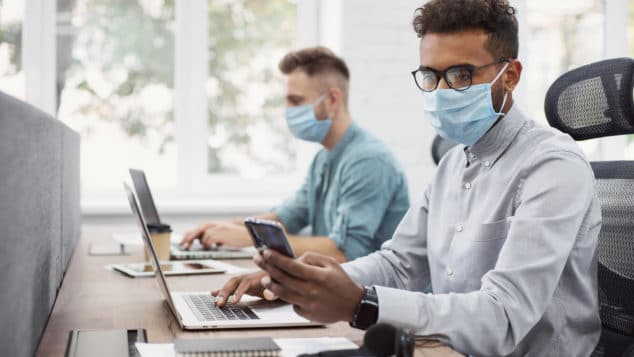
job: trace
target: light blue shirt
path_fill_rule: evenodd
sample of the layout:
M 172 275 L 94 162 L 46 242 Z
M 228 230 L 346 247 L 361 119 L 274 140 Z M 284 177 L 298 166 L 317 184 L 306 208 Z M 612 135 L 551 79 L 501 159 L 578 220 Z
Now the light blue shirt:
M 309 225 L 313 236 L 327 236 L 334 241 L 339 249 L 351 260 L 368 254 L 379 249 L 382 243 L 390 238 L 409 206 L 408 190 L 405 176 L 386 145 L 353 122 L 332 150 L 323 149 L 318 152 L 312 162 L 303 184 L 296 194 L 273 211 L 285 226 L 289 233 L 296 234 Z
M 459 145 L 449 151 L 440 162 L 436 176 L 422 198 L 412 205 L 392 239 L 384 244 L 381 251 L 345 264 L 344 268 L 354 280 L 364 285 L 375 285 L 379 304 L 379 322 L 387 322 L 442 341 L 462 353 L 479 356 L 588 356 L 598 341 L 601 328 L 599 317 L 596 250 L 601 223 L 600 205 L 596 198 L 593 172 L 577 144 L 567 135 L 527 119 L 514 107 L 481 140 L 469 148 Z

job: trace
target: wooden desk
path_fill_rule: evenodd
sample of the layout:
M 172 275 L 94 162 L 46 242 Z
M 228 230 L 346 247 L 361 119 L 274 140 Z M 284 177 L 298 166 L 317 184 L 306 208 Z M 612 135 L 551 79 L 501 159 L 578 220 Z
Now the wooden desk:
M 325 327 L 260 329 L 190 332 L 182 331 L 166 304 L 154 278 L 129 278 L 119 273 L 105 270 L 104 265 L 112 263 L 137 262 L 144 260 L 141 248 L 133 247 L 129 256 L 88 256 L 88 249 L 90 241 L 105 241 L 110 239 L 111 230 L 106 229 L 84 227 L 82 238 L 76 248 L 65 276 L 53 310 L 37 351 L 37 356 L 64 356 L 69 330 L 77 329 L 146 328 L 149 342 L 156 343 L 164 343 L 171 342 L 175 336 L 218 336 L 227 337 L 252 336 L 272 336 L 278 338 L 336 336 L 346 337 L 358 344 L 362 343 L 363 331 L 351 328 L 345 323 L 338 323 Z M 170 289 L 185 291 L 204 291 L 220 286 L 228 279 L 227 275 L 204 275 L 196 276 L 167 277 Z M 455 356 L 460 355 L 445 347 L 436 345 L 417 349 L 416 356 Z M 254 267 L 253 263 L 248 260 L 233 260 L 229 262 L 245 267 Z

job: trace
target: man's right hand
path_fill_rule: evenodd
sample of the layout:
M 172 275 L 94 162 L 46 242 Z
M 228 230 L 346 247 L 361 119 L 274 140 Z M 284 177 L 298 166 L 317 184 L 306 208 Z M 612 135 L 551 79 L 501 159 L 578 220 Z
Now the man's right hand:
M 245 274 L 231 278 L 221 289 L 213 290 L 210 294 L 217 298 L 216 305 L 220 307 L 224 306 L 228 301 L 230 296 L 233 296 L 230 302 L 233 303 L 238 303 L 244 294 L 261 297 L 267 300 L 276 300 L 278 297 L 262 287 L 261 281 L 263 277 L 268 277 L 268 273 L 264 271 L 258 271 L 251 273 Z
M 186 234 L 180 244 L 183 248 L 188 249 L 190 248 L 192 243 L 195 239 L 199 239 L 202 246 L 206 249 L 211 249 L 217 246 L 221 245 L 240 248 L 252 245 L 252 241 L 248 232 L 244 225 L 232 222 L 216 222 L 203 225 L 193 231 Z
M 203 235 L 206 230 L 215 226 L 215 223 L 208 223 L 200 226 L 193 230 L 186 233 L 183 237 L 179 245 L 185 249 L 189 249 L 193 243 L 197 239 L 202 239 Z

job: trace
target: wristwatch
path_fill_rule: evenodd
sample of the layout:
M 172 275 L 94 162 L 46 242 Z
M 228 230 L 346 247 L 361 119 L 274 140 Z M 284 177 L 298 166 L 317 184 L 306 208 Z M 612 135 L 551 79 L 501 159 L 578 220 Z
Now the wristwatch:
M 350 325 L 352 327 L 365 330 L 377 322 L 378 318 L 378 297 L 375 288 L 372 286 L 364 286 L 364 293 L 360 302 L 357 306 L 356 310 Z

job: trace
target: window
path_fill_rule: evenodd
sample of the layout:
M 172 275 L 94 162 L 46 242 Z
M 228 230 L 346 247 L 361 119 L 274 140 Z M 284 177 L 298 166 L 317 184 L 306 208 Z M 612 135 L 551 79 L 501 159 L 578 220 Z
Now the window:
M 120 189 L 121 181 L 127 174 L 127 168 L 131 166 L 146 168 L 152 180 L 153 188 L 176 187 L 176 150 L 174 140 L 173 101 L 174 29 L 174 7 L 169 1 L 90 0 L 58 1 L 58 20 L 57 55 L 59 103 L 58 117 L 79 132 L 82 138 L 81 176 L 84 190 Z
M 209 136 L 207 142 L 207 173 L 212 174 L 236 174 L 243 177 L 257 177 L 288 174 L 296 168 L 296 140 L 292 139 L 283 120 L 284 100 L 284 86 L 276 64 L 286 52 L 294 46 L 296 29 L 296 5 L 294 1 L 284 0 L 270 0 L 265 2 L 258 0 L 209 0 L 208 5 L 209 46 L 208 59 L 209 76 L 206 83 L 206 91 L 208 102 L 208 120 Z
M 294 0 L 113 0 L 57 0 L 57 112 L 60 119 L 82 135 L 81 166 L 83 198 L 87 200 L 107 202 L 119 190 L 130 166 L 145 169 L 153 187 L 174 196 L 250 191 L 267 191 L 279 201 L 280 192 L 295 188 L 287 182 L 299 183 L 304 165 L 298 163 L 310 150 L 304 149 L 289 134 L 283 119 L 284 101 L 284 84 L 276 65 L 284 53 L 295 46 L 298 4 Z M 200 95 L 202 101 L 190 100 Z
M 526 61 L 527 69 L 523 74 L 523 80 L 527 82 L 526 94 L 523 105 L 530 117 L 546 122 L 544 108 L 545 95 L 552 82 L 562 74 L 572 69 L 604 58 L 604 5 L 603 0 L 561 1 L 537 0 L 525 1 L 528 42 L 524 42 L 525 48 L 520 48 L 520 56 Z M 599 159 L 599 140 L 588 140 L 579 142 L 590 159 Z
M 21 63 L 22 47 L 22 26 L 24 15 L 24 4 L 23 0 L 4 0 L 0 2 L 0 90 L 17 98 L 24 99 L 24 74 Z

